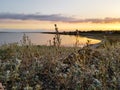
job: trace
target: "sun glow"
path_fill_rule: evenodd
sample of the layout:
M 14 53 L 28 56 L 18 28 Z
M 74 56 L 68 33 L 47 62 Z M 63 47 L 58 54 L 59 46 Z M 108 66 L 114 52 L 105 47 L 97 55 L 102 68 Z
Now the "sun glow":
M 0 24 L 0 28 L 5 29 L 31 29 L 35 30 L 33 29 L 49 30 L 54 30 L 54 26 L 53 26 L 55 23 L 58 24 L 59 28 L 59 30 L 64 31 L 69 31 L 67 30 L 73 31 L 77 29 L 80 30 L 120 30 L 120 23 L 92 23 L 88 22 L 84 23 L 86 22 L 82 23 L 75 23 L 61 22 L 49 21 L 45 21 L 29 20 L 0 20 L 1 21 Z

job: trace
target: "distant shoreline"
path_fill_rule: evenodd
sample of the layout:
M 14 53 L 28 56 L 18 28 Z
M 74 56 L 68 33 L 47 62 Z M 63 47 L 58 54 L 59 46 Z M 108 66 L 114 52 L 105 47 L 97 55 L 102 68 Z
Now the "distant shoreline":
M 70 35 L 76 35 L 81 34 L 79 35 L 90 34 L 102 34 L 107 35 L 120 34 L 120 31 L 81 31 L 75 30 L 77 31 L 69 31 L 65 32 L 67 31 L 59 32 L 59 34 Z M 40 32 L 43 33 L 52 34 L 56 34 L 56 32 Z
M 90 38 L 102 40 L 103 39 L 106 37 L 116 37 L 120 36 L 120 31 L 79 31 L 75 30 L 77 31 L 72 31 L 64 32 L 66 31 L 62 32 L 60 32 L 57 34 L 64 35 L 68 35 L 81 36 Z M 40 33 L 47 34 L 56 34 L 56 32 L 42 32 Z

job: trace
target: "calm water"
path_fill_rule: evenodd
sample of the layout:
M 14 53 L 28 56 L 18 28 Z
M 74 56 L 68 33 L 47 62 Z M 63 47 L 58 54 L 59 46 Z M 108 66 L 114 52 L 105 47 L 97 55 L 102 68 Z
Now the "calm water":
M 87 40 L 90 40 L 92 44 L 99 43 L 100 41 L 96 39 L 92 39 L 84 37 L 78 37 L 78 38 L 74 36 L 65 35 L 61 35 L 61 41 L 62 39 L 61 44 L 63 46 L 74 46 L 77 38 L 78 41 L 79 39 L 79 43 L 82 47 L 82 45 L 86 44 Z M 54 36 L 56 36 L 52 34 L 48 34 L 36 33 L 26 33 L 26 35 L 30 38 L 32 43 L 36 45 L 49 45 L 49 41 L 51 40 L 52 41 Z M 24 33 L 0 33 L 0 45 L 4 44 L 5 43 L 12 43 L 16 42 L 20 43 L 20 39 L 21 41 Z

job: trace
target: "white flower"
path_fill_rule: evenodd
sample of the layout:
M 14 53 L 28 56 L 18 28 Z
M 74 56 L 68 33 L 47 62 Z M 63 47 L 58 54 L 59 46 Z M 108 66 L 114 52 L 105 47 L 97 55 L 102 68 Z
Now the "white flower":
M 9 75 L 10 71 L 11 70 L 7 70 L 7 75 Z
M 17 64 L 20 64 L 22 60 L 21 60 L 17 58 L 16 59 Z

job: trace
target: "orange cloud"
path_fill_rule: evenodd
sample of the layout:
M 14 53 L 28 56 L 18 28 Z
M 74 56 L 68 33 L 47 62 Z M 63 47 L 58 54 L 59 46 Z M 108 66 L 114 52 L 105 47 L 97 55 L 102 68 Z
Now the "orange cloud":
M 0 13 L 0 28 L 3 29 L 32 29 L 49 30 L 54 30 L 54 25 L 55 23 L 58 24 L 59 30 L 63 31 L 70 30 L 77 30 L 75 29 L 84 30 L 120 30 L 120 19 L 118 18 L 113 18 L 97 19 L 78 19 L 67 17 L 69 18 L 64 17 L 60 15 L 47 15 L 44 17 L 45 16 L 37 15 L 29 15 L 31 16 L 27 15 L 28 16 L 24 15 L 22 17 L 22 14 L 21 14 L 17 16 L 16 14 L 11 14 L 11 16 L 9 16 L 9 14 L 6 16 L 2 16 Z M 45 18 L 41 18 L 43 17 Z M 24 17 L 24 21 L 23 19 Z
M 72 23 L 60 22 L 52 21 L 54 22 L 49 21 L 45 21 L 29 20 L 12 20 L 8 19 L 10 20 L 6 20 L 4 21 L 3 19 L 4 22 L 0 23 L 0 28 L 3 29 L 34 29 L 49 30 L 54 30 L 54 25 L 55 23 L 59 25 L 58 26 L 59 30 L 63 31 L 70 30 L 77 30 L 75 29 L 84 30 L 120 30 L 120 23 L 103 23 L 105 24 L 101 23 L 87 23 L 89 22 L 85 23 L 86 22 L 82 23 Z M 1 22 L 1 19 L 0 21 Z

